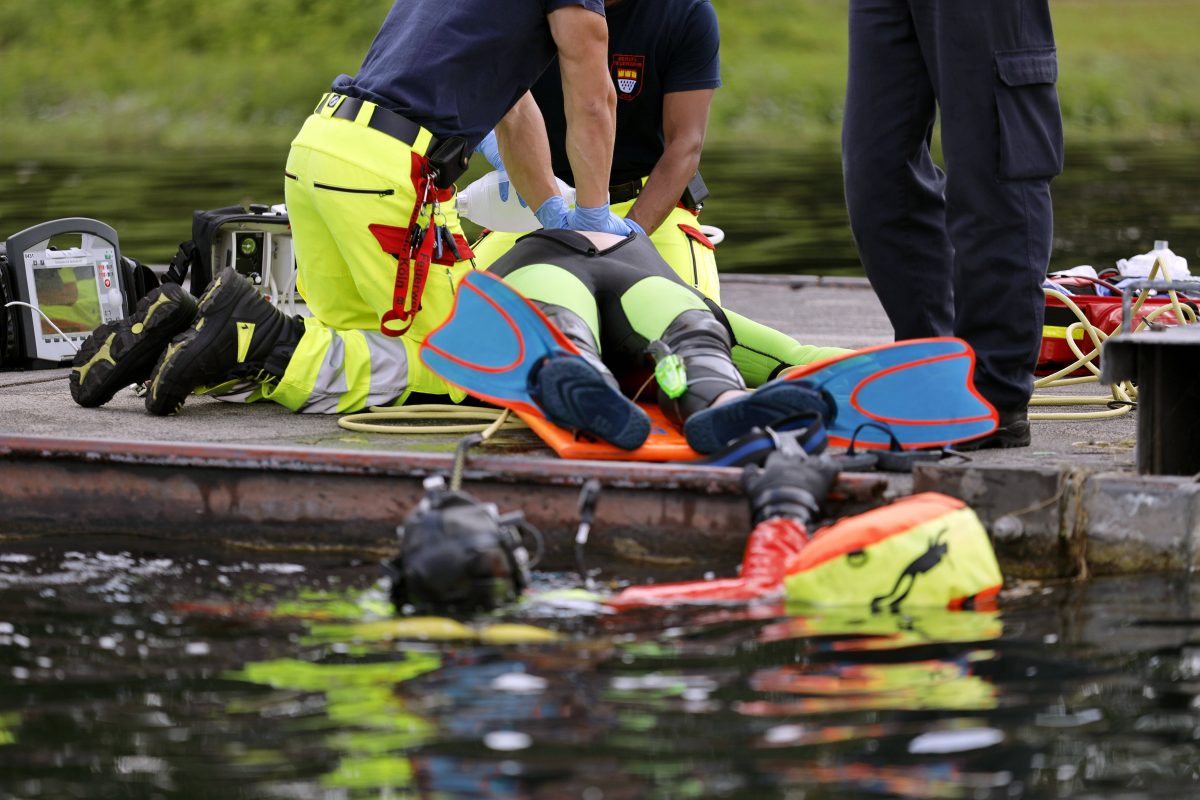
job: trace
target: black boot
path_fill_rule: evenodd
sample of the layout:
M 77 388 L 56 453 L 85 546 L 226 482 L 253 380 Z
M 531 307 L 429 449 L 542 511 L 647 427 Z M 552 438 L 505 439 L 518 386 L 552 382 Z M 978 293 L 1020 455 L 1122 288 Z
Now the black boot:
M 954 449 L 961 452 L 969 452 L 988 449 L 1000 449 L 1026 447 L 1031 445 L 1031 435 L 1027 405 L 1012 410 L 1002 410 L 998 412 L 999 421 L 997 429 L 990 434 L 975 440 L 954 444 Z
M 200 301 L 198 313 L 192 326 L 175 337 L 167 347 L 154 370 L 146 397 L 146 409 L 156 415 L 174 414 L 181 408 L 188 394 L 197 387 L 213 385 L 236 379 L 263 381 L 281 377 L 304 331 L 302 319 L 287 316 L 271 305 L 234 268 L 226 268 L 214 279 Z
M 622 449 L 633 450 L 641 446 L 650 434 L 650 420 L 644 411 L 622 393 L 615 378 L 601 360 L 594 336 L 584 320 L 575 313 L 561 306 L 535 302 L 538 307 L 580 351 L 583 356 L 566 355 L 547 358 L 530 373 L 530 391 L 548 419 L 560 427 L 593 435 Z
M 82 407 L 97 407 L 108 402 L 122 387 L 148 380 L 156 363 L 171 339 L 189 326 L 197 314 L 197 302 L 181 285 L 167 283 L 150 292 L 139 302 L 133 315 L 121 320 L 104 324 L 97 328 L 83 344 L 74 359 L 69 381 L 72 398 Z

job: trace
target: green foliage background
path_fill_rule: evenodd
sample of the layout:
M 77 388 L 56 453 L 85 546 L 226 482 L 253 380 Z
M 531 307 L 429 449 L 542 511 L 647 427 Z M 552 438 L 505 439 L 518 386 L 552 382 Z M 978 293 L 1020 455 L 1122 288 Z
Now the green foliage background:
M 2 0 L 0 7 L 0 147 L 17 151 L 67 149 L 106 151 L 236 146 L 256 141 L 273 146 L 285 143 L 335 74 L 355 71 L 391 0 Z M 1194 84 L 1200 73 L 1200 0 L 1052 0 L 1061 59 L 1060 89 L 1069 138 L 1180 139 L 1200 134 L 1200 95 Z M 710 142 L 772 144 L 835 141 L 839 129 L 846 60 L 846 0 L 713 0 L 721 19 L 724 87 L 718 93 L 711 122 Z

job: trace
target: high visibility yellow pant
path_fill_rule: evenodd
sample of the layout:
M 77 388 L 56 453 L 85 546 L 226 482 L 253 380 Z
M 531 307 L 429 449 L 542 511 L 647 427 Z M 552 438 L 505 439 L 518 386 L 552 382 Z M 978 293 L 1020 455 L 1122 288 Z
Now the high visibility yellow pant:
M 468 259 L 455 262 L 447 247 L 441 262 L 431 264 L 412 324 L 400 337 L 389 337 L 380 331 L 381 318 L 392 309 L 397 276 L 397 255 L 387 251 L 387 237 L 416 224 L 425 227 L 428 208 L 421 209 L 415 183 L 432 136 L 422 129 L 411 147 L 366 125 L 375 107 L 366 102 L 355 120 L 332 117 L 337 105 L 322 104 L 293 140 L 286 168 L 285 193 L 298 268 L 298 289 L 313 316 L 305 320 L 305 332 L 281 380 L 262 395 L 293 410 L 322 413 L 352 412 L 373 405 L 400 404 L 413 392 L 448 396 L 456 402 L 466 396 L 423 367 L 416 354 L 423 339 L 449 315 L 458 283 L 472 267 Z M 443 203 L 437 220 L 462 242 L 464 257 L 469 251 L 452 203 Z M 414 262 L 407 261 L 408 278 L 403 307 L 414 308 Z

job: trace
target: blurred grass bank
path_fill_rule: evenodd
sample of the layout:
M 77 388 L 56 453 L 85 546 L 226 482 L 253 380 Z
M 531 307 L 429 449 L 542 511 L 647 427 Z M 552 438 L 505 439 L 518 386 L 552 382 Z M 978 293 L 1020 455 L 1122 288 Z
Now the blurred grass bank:
M 0 148 L 8 154 L 83 150 L 103 152 L 243 147 L 257 143 L 270 148 L 284 147 L 318 97 L 338 72 L 354 73 L 391 0 L 99 0 L 4 0 L 0 9 Z M 1193 85 L 1200 72 L 1200 0 L 1055 0 L 1052 4 L 1061 59 L 1060 89 L 1068 139 L 1179 140 L 1200 134 L 1200 94 Z M 743 147 L 835 143 L 839 132 L 846 65 L 846 0 L 713 0 L 722 23 L 724 87 L 717 94 L 710 127 L 710 143 Z

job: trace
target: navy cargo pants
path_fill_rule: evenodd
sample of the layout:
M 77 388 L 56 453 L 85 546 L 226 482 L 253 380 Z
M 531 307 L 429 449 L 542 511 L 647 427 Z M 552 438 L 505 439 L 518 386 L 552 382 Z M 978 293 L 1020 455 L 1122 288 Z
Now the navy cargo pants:
M 1023 409 L 1030 398 L 1044 315 L 1042 286 L 1053 242 L 1049 181 L 1062 170 L 1062 126 L 1056 87 L 1057 61 L 1047 0 L 849 0 L 850 60 L 843 133 L 843 169 L 850 224 L 867 274 L 899 338 L 957 335 L 972 345 L 977 353 L 975 380 L 980 392 L 1002 412 Z M 940 111 L 945 172 L 933 163 L 929 149 L 936 115 Z

